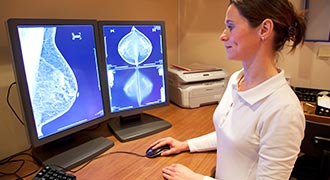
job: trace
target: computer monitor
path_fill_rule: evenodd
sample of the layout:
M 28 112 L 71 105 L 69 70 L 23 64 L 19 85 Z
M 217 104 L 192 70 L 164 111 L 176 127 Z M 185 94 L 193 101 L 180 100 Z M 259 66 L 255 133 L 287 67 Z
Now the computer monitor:
M 104 52 L 103 54 L 106 61 L 109 95 L 111 118 L 108 125 L 110 129 L 120 141 L 127 141 L 136 139 L 153 134 L 171 127 L 170 123 L 162 119 L 142 112 L 148 109 L 158 108 L 169 104 L 169 97 L 167 85 L 167 64 L 165 34 L 165 23 L 162 21 L 99 21 L 99 29 Z
M 13 65 L 21 103 L 22 107 L 22 111 L 28 136 L 33 149 L 33 156 L 39 161 L 45 165 L 56 165 L 68 169 L 75 167 L 105 151 L 113 146 L 113 142 L 103 137 L 95 137 L 76 135 L 80 131 L 103 122 L 109 118 L 106 112 L 109 108 L 107 95 L 105 63 L 99 58 L 99 40 L 96 20 L 33 19 L 8 19 L 7 25 L 13 58 Z

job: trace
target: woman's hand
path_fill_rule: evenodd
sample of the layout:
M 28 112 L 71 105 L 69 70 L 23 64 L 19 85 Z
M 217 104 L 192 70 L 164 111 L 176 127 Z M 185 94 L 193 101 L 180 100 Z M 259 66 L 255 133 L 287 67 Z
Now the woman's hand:
M 152 149 L 156 149 L 160 147 L 165 145 L 169 145 L 170 146 L 170 150 L 169 150 L 162 152 L 161 156 L 171 155 L 173 154 L 177 154 L 185 151 L 189 151 L 189 147 L 186 141 L 179 141 L 171 137 L 166 137 L 168 138 L 163 138 L 158 140 L 150 145 L 151 148 L 152 146 Z
M 163 177 L 168 180 L 201 180 L 205 177 L 203 175 L 193 172 L 192 170 L 183 165 L 179 164 L 173 164 L 167 167 L 163 168 L 162 173 L 163 173 Z

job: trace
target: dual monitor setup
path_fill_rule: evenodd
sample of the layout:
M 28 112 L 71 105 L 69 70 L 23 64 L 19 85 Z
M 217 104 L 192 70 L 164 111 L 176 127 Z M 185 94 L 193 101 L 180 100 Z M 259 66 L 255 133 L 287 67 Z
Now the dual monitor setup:
M 7 27 L 13 58 L 13 65 L 27 133 L 33 149 L 32 154 L 37 160 L 45 165 L 56 165 L 64 168 L 71 169 L 95 157 L 115 145 L 112 141 L 103 137 L 82 136 L 79 132 L 106 121 L 111 132 L 121 141 L 129 141 L 161 131 L 171 127 L 170 123 L 157 117 L 142 113 L 145 110 L 169 105 L 169 99 L 167 85 L 167 69 L 165 31 L 164 21 L 101 21 L 85 19 L 35 19 L 17 18 L 7 20 Z

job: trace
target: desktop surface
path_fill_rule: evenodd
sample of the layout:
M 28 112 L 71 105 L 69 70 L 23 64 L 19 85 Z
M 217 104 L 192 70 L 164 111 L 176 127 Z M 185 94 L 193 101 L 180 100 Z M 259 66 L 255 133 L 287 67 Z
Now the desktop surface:
M 180 163 L 185 165 L 197 172 L 207 175 L 211 175 L 216 163 L 216 151 L 203 153 L 192 153 L 186 152 L 173 156 L 152 158 L 142 157 L 138 157 L 133 155 L 123 154 L 111 154 L 96 160 L 80 171 L 75 174 L 78 179 L 119 179 L 154 179 L 152 180 L 163 179 L 162 174 L 162 168 L 173 163 Z M 114 136 L 110 135 L 108 137 L 116 143 L 111 149 L 104 153 L 119 151 L 129 151 L 144 155 L 150 144 L 161 138 L 171 136 L 180 140 L 184 140 L 202 135 L 214 131 L 212 118 L 216 105 L 212 105 L 194 109 L 184 109 L 172 104 L 168 106 L 156 109 L 145 112 L 160 117 L 170 122 L 173 126 L 166 130 L 161 132 L 144 138 L 123 143 L 117 140 Z M 105 132 L 108 132 L 105 126 L 101 128 L 105 128 Z
M 170 136 L 178 139 L 179 140 L 184 140 L 206 134 L 214 131 L 212 118 L 216 105 L 209 105 L 194 109 L 184 109 L 172 104 L 168 106 L 146 111 L 144 112 L 164 119 L 171 123 L 172 127 L 161 132 L 139 139 L 126 142 L 121 142 L 108 130 L 106 122 L 102 123 L 101 126 L 92 130 L 91 134 L 100 135 L 114 141 L 114 146 L 101 155 L 102 157 L 95 159 L 89 164 L 74 174 L 78 179 L 108 180 L 109 179 L 120 180 L 133 179 L 142 180 L 147 179 L 158 180 L 163 180 L 161 169 L 174 163 L 179 163 L 184 165 L 199 173 L 206 175 L 211 176 L 215 168 L 216 160 L 216 153 L 215 151 L 199 153 L 192 153 L 186 152 L 172 156 L 151 158 L 143 157 L 139 157 L 134 155 L 119 153 L 107 154 L 118 151 L 127 151 L 145 155 L 146 151 L 151 143 L 161 138 Z M 26 174 L 32 172 L 31 167 L 25 167 L 21 173 Z M 23 179 L 31 180 L 35 174 Z M 72 169 L 73 171 L 78 169 L 83 166 L 79 166 L 76 168 Z M 7 178 L 12 180 L 13 176 Z
M 104 156 L 94 160 L 84 168 L 74 174 L 79 179 L 89 179 L 102 180 L 113 179 L 117 180 L 136 179 L 142 179 L 163 180 L 161 169 L 173 163 L 180 163 L 185 165 L 197 172 L 206 175 L 211 175 L 215 169 L 216 159 L 216 155 L 215 151 L 202 153 L 191 153 L 187 152 L 172 156 L 152 158 L 142 157 L 121 153 L 106 155 L 106 154 L 118 151 L 124 151 L 133 152 L 144 155 L 150 144 L 159 139 L 160 138 L 171 136 L 176 138 L 179 140 L 184 140 L 202 135 L 214 131 L 212 118 L 216 105 L 203 106 L 199 108 L 191 109 L 184 109 L 172 104 L 168 106 L 146 111 L 146 113 L 160 117 L 170 122 L 173 126 L 166 130 L 156 134 L 139 139 L 127 142 L 121 142 L 114 137 L 108 129 L 105 121 L 100 127 L 94 129 L 92 132 L 114 141 L 114 146 L 103 154 Z M 330 124 L 330 117 L 321 117 L 315 115 L 304 108 L 306 119 L 316 122 Z M 30 166 L 25 166 L 21 173 L 22 174 L 30 173 L 36 167 Z M 13 179 L 13 176 L 9 177 L 0 177 L 4 179 Z M 29 180 L 33 178 L 33 174 L 25 179 Z M 81 166 L 74 169 L 72 170 L 78 170 Z
M 214 171 L 216 163 L 216 154 L 215 150 L 210 152 L 194 153 L 187 152 L 172 156 L 152 158 L 142 157 L 138 157 L 133 155 L 123 154 L 111 154 L 95 160 L 86 167 L 75 174 L 78 179 L 94 179 L 99 180 L 114 179 L 118 180 L 135 179 L 142 180 L 147 179 L 158 180 L 163 180 L 162 173 L 162 168 L 173 163 L 179 163 L 185 165 L 194 171 L 206 175 L 211 176 Z M 184 109 L 172 104 L 168 106 L 148 111 L 145 112 L 163 118 L 168 121 L 173 125 L 171 128 L 164 131 L 144 138 L 123 143 L 118 140 L 111 134 L 109 132 L 106 126 L 102 126 L 98 131 L 102 133 L 103 136 L 107 137 L 115 142 L 115 146 L 103 154 L 118 151 L 126 151 L 135 152 L 139 154 L 144 154 L 151 143 L 160 138 L 171 136 L 176 138 L 179 140 L 184 140 L 202 135 L 214 131 L 212 118 L 216 105 L 203 106 L 199 108 L 191 109 Z M 329 117 L 319 117 L 305 112 L 306 118 L 311 118 L 315 121 L 324 121 L 330 124 Z

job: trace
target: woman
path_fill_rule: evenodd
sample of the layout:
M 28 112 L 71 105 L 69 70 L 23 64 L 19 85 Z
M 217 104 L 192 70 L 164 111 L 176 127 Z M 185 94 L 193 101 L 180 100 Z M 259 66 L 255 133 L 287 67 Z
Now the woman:
M 243 68 L 233 74 L 229 80 L 226 91 L 214 113 L 213 120 L 216 131 L 206 135 L 185 141 L 180 141 L 170 137 L 161 139 L 151 145 L 154 149 L 167 144 L 172 148 L 162 153 L 162 156 L 179 153 L 185 151 L 195 152 L 217 150 L 217 161 L 215 178 L 223 180 L 240 180 L 273 179 L 284 180 L 289 179 L 290 175 L 300 149 L 300 145 L 304 135 L 305 119 L 299 101 L 284 78 L 284 71 L 276 66 L 276 55 L 284 46 L 286 42 L 290 43 L 292 52 L 299 43 L 303 43 L 306 26 L 303 16 L 296 14 L 292 4 L 287 0 L 231 0 L 227 10 L 225 22 L 226 28 L 219 38 L 224 43 L 229 59 L 241 60 Z M 199 174 L 180 164 L 173 164 L 163 169 L 163 177 L 170 180 L 189 179 L 213 179 Z

